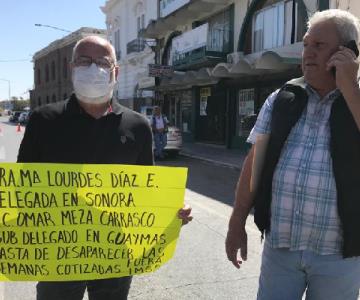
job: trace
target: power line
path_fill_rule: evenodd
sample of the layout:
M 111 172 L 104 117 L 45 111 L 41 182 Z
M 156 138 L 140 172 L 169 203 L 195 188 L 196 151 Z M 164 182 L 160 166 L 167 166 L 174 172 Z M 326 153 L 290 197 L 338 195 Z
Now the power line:
M 28 59 L 15 59 L 13 60 L 0 60 L 0 63 L 15 62 L 30 61 L 32 60 Z

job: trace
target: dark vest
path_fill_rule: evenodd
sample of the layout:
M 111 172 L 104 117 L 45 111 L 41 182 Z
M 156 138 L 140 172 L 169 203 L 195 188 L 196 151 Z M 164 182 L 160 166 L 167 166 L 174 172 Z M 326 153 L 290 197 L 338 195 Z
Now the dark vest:
M 333 163 L 333 170 L 336 183 L 337 193 L 337 202 L 338 210 L 343 232 L 343 257 L 360 256 L 360 132 L 350 111 L 342 95 L 335 99 L 331 109 L 330 120 L 330 150 Z M 281 151 L 286 140 L 292 128 L 298 121 L 303 111 L 307 104 L 308 98 L 305 88 L 305 83 L 303 78 L 299 78 L 291 81 L 284 85 L 279 92 L 274 102 L 271 124 L 271 131 L 266 153 L 265 160 L 258 189 L 255 195 L 254 204 L 255 212 L 254 214 L 255 222 L 262 234 L 270 230 L 270 211 L 272 191 L 272 185 L 273 175 L 280 156 Z

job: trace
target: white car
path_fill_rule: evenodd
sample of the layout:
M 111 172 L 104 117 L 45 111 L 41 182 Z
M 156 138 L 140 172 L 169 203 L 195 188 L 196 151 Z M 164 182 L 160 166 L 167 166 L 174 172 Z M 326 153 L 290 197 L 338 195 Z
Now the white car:
M 178 155 L 178 154 L 182 147 L 182 135 L 180 129 L 174 126 L 168 126 L 167 139 L 167 144 L 164 149 L 164 150 L 170 154 L 174 155 L 174 156 Z
M 167 144 L 164 149 L 165 152 L 173 156 L 174 156 L 178 155 L 182 147 L 182 134 L 180 129 L 174 126 L 168 125 L 167 140 Z M 142 107 L 141 108 L 141 114 L 145 115 L 151 126 L 153 106 L 144 106 Z M 153 144 L 153 150 L 155 147 L 153 142 Z

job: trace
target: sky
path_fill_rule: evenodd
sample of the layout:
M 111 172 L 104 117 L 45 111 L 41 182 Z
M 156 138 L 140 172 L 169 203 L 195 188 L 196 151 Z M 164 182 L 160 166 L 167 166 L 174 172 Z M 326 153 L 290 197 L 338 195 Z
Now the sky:
M 72 31 L 75 31 L 82 27 L 93 27 L 101 29 L 106 29 L 105 16 L 99 8 L 105 5 L 106 0 L 0 0 L 0 79 L 5 79 L 0 81 L 0 101 L 8 98 L 8 88 L 10 82 L 11 96 L 29 98 L 28 90 L 33 88 L 33 68 L 32 57 L 34 53 L 49 45 L 53 41 L 70 34 L 62 31 L 46 27 L 38 27 L 34 24 L 40 24 L 52 26 Z

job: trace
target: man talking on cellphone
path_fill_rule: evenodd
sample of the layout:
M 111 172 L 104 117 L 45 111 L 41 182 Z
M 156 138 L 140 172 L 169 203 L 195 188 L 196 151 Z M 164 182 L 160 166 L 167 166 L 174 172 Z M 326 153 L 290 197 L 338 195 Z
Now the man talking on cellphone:
M 303 39 L 302 67 L 303 77 L 289 81 L 281 88 L 270 95 L 265 102 L 247 141 L 254 144 L 246 159 L 237 185 L 233 212 L 230 218 L 226 242 L 227 257 L 238 269 L 247 256 L 247 236 L 245 228 L 246 219 L 253 206 L 255 222 L 265 239 L 257 299 L 264 300 L 301 300 L 306 290 L 306 299 L 353 300 L 358 299 L 360 284 L 360 91 L 357 80 L 358 67 L 357 49 L 350 50 L 347 46 L 358 44 L 360 28 L 358 19 L 348 12 L 335 9 L 315 13 L 308 22 L 308 29 Z M 259 182 L 255 190 L 250 189 L 255 149 L 260 136 L 268 136 L 264 159 L 259 177 Z M 239 249 L 241 258 L 237 258 Z

